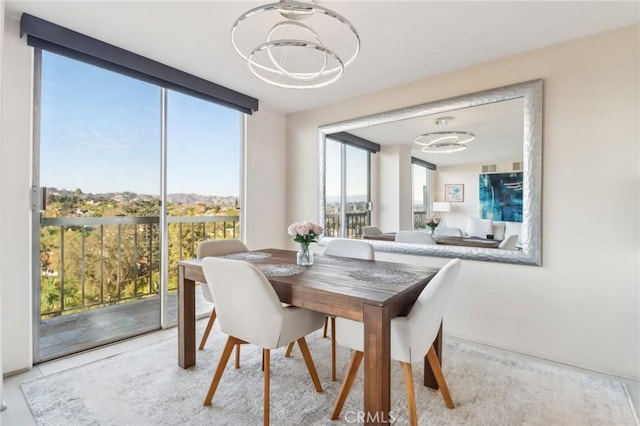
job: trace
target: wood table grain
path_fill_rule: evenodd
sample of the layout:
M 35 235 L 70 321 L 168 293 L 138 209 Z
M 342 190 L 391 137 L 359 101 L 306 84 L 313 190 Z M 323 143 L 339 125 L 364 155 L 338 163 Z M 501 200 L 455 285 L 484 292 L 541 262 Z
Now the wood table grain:
M 379 261 L 374 261 L 317 255 L 315 264 L 305 268 L 304 272 L 290 276 L 266 276 L 282 302 L 327 314 L 364 322 L 365 337 L 364 346 L 364 408 L 367 424 L 387 424 L 390 407 L 390 321 L 393 317 L 408 313 L 420 293 L 437 272 L 438 268 Z M 195 314 L 195 282 L 206 282 L 200 260 L 179 261 L 178 328 L 179 364 L 183 369 L 195 365 L 196 359 Z M 296 263 L 296 251 L 265 249 L 250 253 L 261 253 L 265 255 L 250 256 L 246 261 L 257 265 L 291 265 Z M 437 389 L 434 376 L 425 358 L 424 385 Z M 434 345 L 441 360 L 442 326 Z

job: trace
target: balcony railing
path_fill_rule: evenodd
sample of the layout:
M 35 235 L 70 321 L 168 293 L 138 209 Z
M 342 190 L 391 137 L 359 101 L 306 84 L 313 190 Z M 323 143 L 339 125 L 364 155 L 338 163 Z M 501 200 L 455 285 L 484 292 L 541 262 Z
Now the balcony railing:
M 160 278 L 160 256 L 159 217 L 82 217 L 78 218 L 43 218 L 41 226 L 41 314 L 43 318 L 115 304 L 130 299 L 138 299 L 158 294 Z M 239 216 L 183 216 L 179 217 L 168 217 L 169 266 L 168 277 L 169 290 L 177 289 L 177 262 L 183 259 L 195 257 L 197 246 L 200 241 L 207 239 L 235 238 L 239 236 Z
M 362 227 L 367 225 L 367 212 L 360 212 L 356 213 L 346 213 L 346 224 L 347 238 L 361 238 L 362 234 Z M 330 237 L 339 237 L 340 229 L 340 214 L 327 214 L 325 217 L 325 236 Z

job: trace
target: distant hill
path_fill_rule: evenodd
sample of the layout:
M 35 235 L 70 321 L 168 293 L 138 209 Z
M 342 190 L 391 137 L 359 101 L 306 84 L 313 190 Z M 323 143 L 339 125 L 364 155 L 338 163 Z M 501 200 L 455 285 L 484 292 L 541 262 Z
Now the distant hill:
M 210 205 L 210 204 L 230 206 L 234 206 L 237 201 L 237 197 L 229 196 L 208 196 L 197 194 L 173 193 L 175 194 L 168 194 L 167 197 L 168 201 L 177 204 L 205 204 Z
M 130 191 L 102 193 L 85 193 L 80 190 L 71 190 L 48 187 L 47 190 L 48 194 L 66 195 L 69 196 L 76 194 L 86 199 L 90 199 L 97 200 L 102 199 L 106 200 L 127 201 L 143 200 L 158 199 L 159 197 L 155 195 L 143 194 L 138 194 Z M 237 197 L 229 196 L 219 196 L 203 195 L 192 193 L 188 194 L 184 193 L 167 194 L 168 201 L 174 204 L 198 204 L 215 205 L 234 206 L 237 202 Z

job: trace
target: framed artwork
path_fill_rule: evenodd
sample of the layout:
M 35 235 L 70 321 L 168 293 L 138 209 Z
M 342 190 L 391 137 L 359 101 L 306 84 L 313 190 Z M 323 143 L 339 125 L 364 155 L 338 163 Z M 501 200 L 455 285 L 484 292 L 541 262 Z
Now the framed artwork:
M 503 173 L 479 174 L 479 197 L 481 213 L 481 218 L 497 221 L 523 222 L 523 172 L 513 172 L 511 173 Z
M 464 202 L 464 184 L 445 184 L 445 202 Z

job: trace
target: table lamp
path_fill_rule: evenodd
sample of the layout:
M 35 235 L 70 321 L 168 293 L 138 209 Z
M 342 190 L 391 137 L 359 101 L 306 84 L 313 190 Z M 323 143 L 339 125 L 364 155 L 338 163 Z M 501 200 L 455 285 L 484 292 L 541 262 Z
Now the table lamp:
M 433 202 L 432 205 L 432 211 L 440 213 L 440 216 L 445 227 L 446 227 L 446 222 L 444 214 L 446 212 L 450 212 L 451 206 L 452 205 L 448 202 Z

